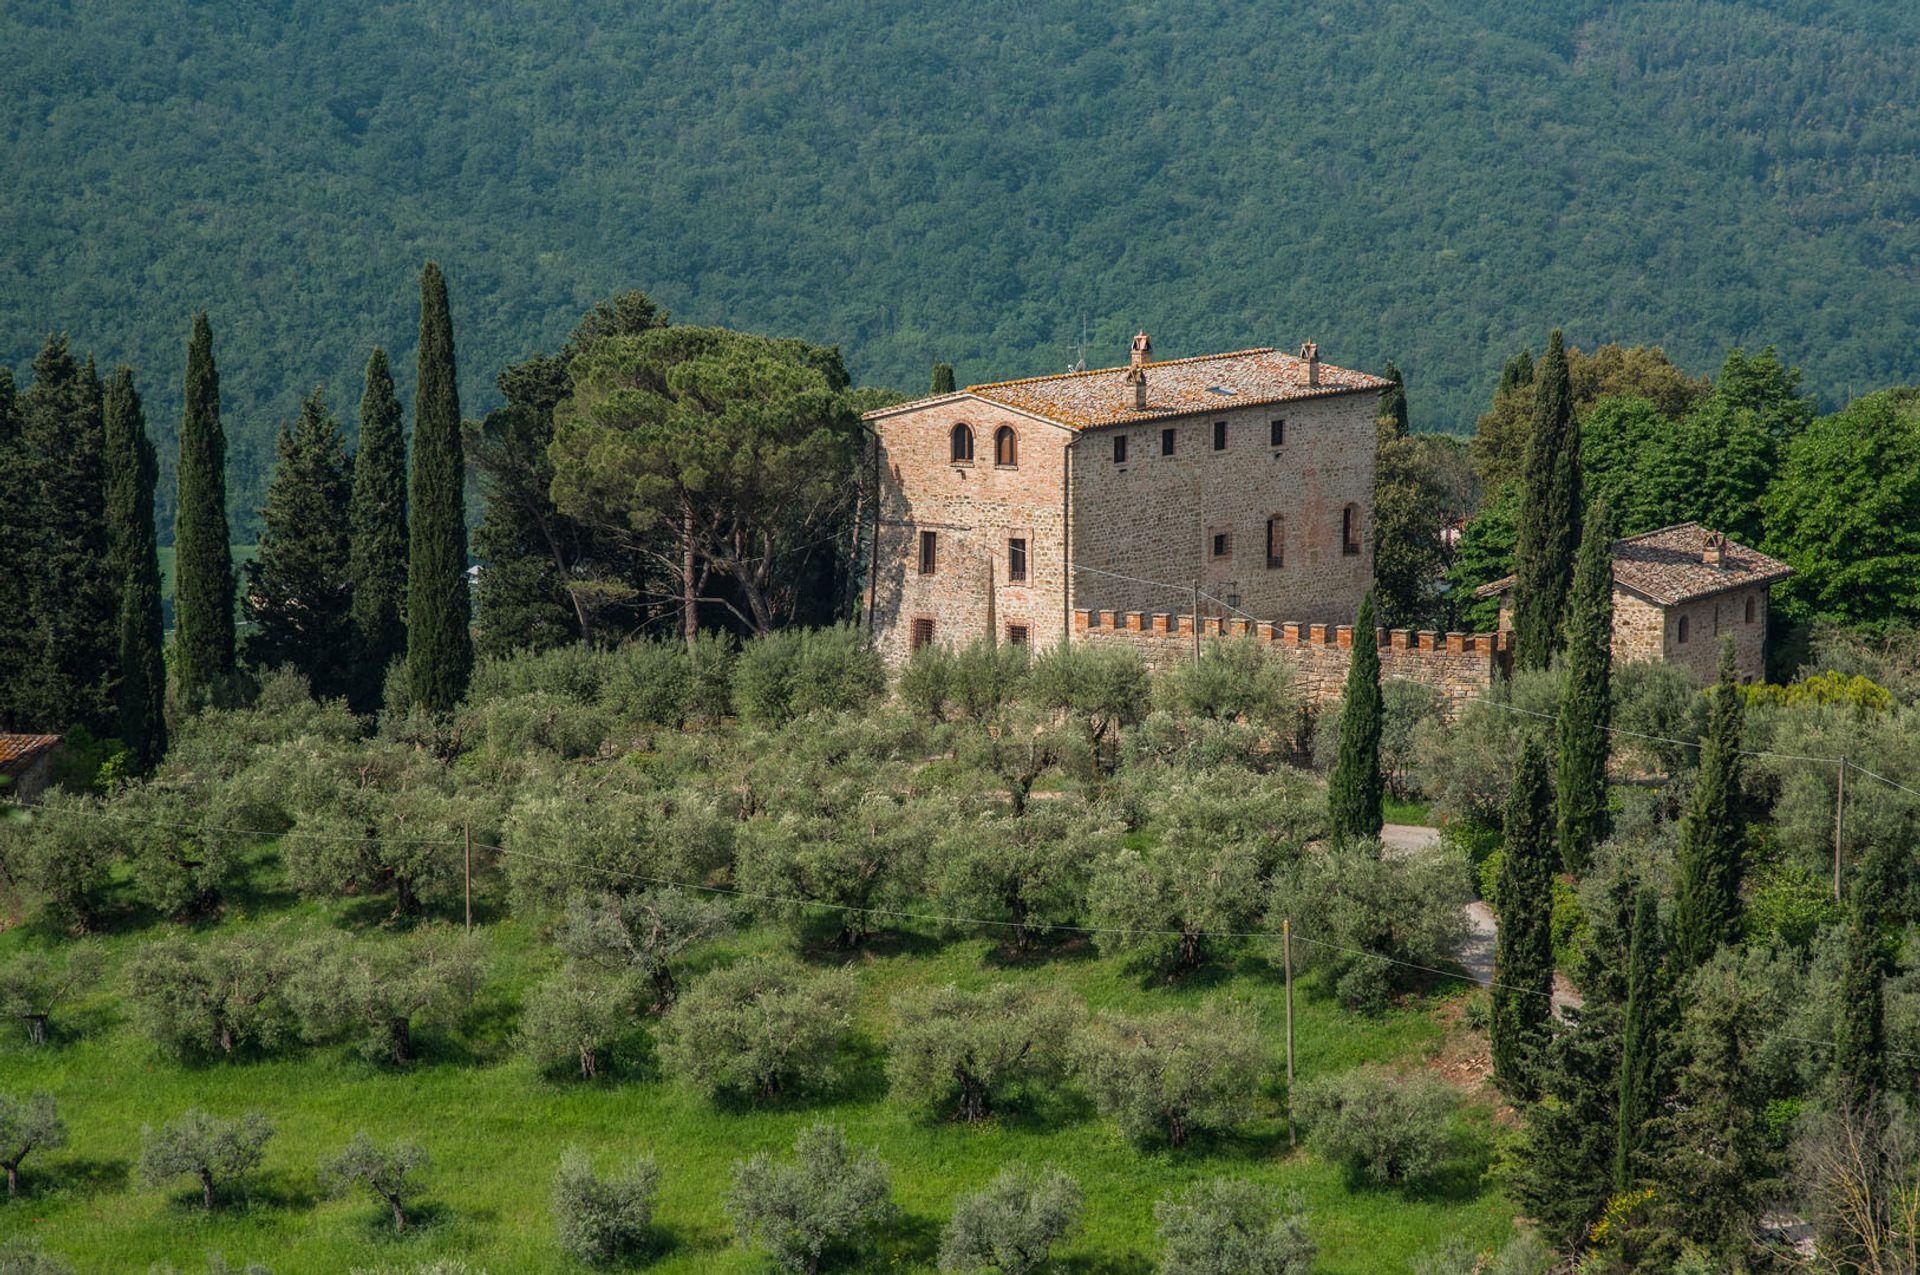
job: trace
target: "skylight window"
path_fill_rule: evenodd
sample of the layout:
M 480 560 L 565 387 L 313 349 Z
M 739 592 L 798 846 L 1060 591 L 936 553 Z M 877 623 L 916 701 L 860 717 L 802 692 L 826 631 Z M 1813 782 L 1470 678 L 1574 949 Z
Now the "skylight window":
M 1208 392 L 1223 396 L 1231 397 L 1235 395 L 1236 391 L 1215 385 L 1208 388 Z

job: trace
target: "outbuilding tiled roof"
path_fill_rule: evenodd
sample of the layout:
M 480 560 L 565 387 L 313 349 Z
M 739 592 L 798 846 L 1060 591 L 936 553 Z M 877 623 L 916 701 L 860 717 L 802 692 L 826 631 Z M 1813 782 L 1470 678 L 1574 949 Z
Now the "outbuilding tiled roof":
M 16 774 L 29 768 L 45 753 L 60 743 L 62 737 L 58 735 L 14 734 L 0 733 L 0 774 Z
M 1316 386 L 1308 383 L 1308 362 L 1302 358 L 1266 347 L 1144 364 L 1147 408 L 1136 410 L 1128 366 L 969 386 L 967 393 L 1077 428 L 1145 420 L 1276 402 L 1384 389 L 1389 383 L 1382 378 L 1320 362 Z
M 1696 522 L 1686 522 L 1612 542 L 1613 576 L 1616 587 L 1623 587 L 1668 607 L 1743 586 L 1770 584 L 1792 575 L 1788 565 L 1723 537 L 1724 549 L 1719 562 L 1708 561 L 1709 540 L 1718 534 Z M 1509 576 L 1476 590 L 1481 597 L 1502 593 L 1511 587 L 1515 577 Z

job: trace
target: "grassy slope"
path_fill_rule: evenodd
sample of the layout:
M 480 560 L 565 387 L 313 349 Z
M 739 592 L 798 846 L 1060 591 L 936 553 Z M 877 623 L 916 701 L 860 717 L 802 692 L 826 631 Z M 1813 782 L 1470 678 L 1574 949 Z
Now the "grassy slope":
M 28 1163 L 29 1196 L 0 1210 L 0 1238 L 31 1234 L 87 1271 L 142 1270 L 160 1260 L 195 1270 L 209 1250 L 270 1264 L 278 1275 L 457 1254 L 499 1272 L 565 1268 L 551 1237 L 547 1190 L 562 1147 L 590 1147 L 603 1168 L 638 1152 L 656 1156 L 664 1171 L 659 1217 L 668 1250 L 653 1269 L 668 1272 L 763 1270 L 762 1262 L 732 1245 L 720 1204 L 731 1162 L 760 1148 L 784 1148 L 803 1125 L 822 1116 L 844 1124 L 856 1141 L 880 1146 L 906 1217 L 868 1267 L 926 1271 L 952 1201 L 1013 1159 L 1066 1166 L 1079 1176 L 1087 1197 L 1085 1234 L 1069 1249 L 1071 1271 L 1144 1272 L 1154 1248 L 1152 1202 L 1195 1177 L 1239 1174 L 1303 1193 L 1327 1273 L 1402 1270 L 1410 1255 L 1455 1233 L 1489 1245 L 1509 1233 L 1507 1204 L 1480 1178 L 1487 1159 L 1488 1112 L 1471 1107 L 1459 1119 L 1461 1151 L 1439 1184 L 1421 1195 L 1350 1187 L 1339 1170 L 1288 1149 L 1278 1088 L 1266 1093 L 1262 1118 L 1238 1133 L 1184 1153 L 1138 1154 L 1075 1097 L 1059 1095 L 1043 1115 L 1012 1115 L 981 1129 L 960 1129 L 886 1103 L 878 1047 L 890 998 L 913 986 L 1009 979 L 1067 983 L 1094 1008 L 1170 1009 L 1224 994 L 1256 1003 L 1271 1028 L 1277 1062 L 1284 1013 L 1280 971 L 1254 950 L 1182 987 L 1149 983 L 1079 942 L 1031 965 L 1007 965 L 986 940 L 915 931 L 887 938 L 854 958 L 863 979 L 862 1035 L 836 1094 L 766 1109 L 718 1111 L 640 1062 L 625 1077 L 591 1085 L 546 1078 L 507 1050 L 514 1001 L 554 958 L 522 922 L 491 923 L 497 974 L 466 1035 L 430 1037 L 425 1061 L 407 1074 L 372 1067 L 346 1046 L 316 1049 L 279 1060 L 186 1068 L 161 1057 L 127 1021 L 113 981 L 66 1017 L 78 1038 L 37 1053 L 10 1036 L 0 1047 L 5 1089 L 53 1091 L 74 1135 L 68 1149 Z M 263 1110 L 278 1129 L 248 1203 L 205 1218 L 182 1192 L 146 1187 L 131 1173 L 142 1125 L 161 1122 L 193 1104 L 218 1113 Z M 381 1137 L 416 1137 L 432 1152 L 430 1225 L 401 1240 L 369 1201 L 316 1198 L 313 1165 L 361 1127 Z M 1297 991 L 1297 1052 L 1303 1077 L 1373 1059 L 1416 1063 L 1439 1047 L 1438 1000 L 1414 1003 L 1373 1021 L 1345 1014 L 1310 976 Z M 268 893 L 244 897 L 223 924 L 312 926 L 376 921 L 380 909 L 323 907 Z M 700 957 L 699 965 L 790 940 L 764 928 Z M 107 939 L 116 968 L 132 945 L 159 931 L 145 924 Z M 43 939 L 19 929 L 0 935 L 0 957 Z M 253 878 L 272 879 L 272 853 L 263 851 Z M 823 947 L 808 947 L 809 960 L 842 959 Z

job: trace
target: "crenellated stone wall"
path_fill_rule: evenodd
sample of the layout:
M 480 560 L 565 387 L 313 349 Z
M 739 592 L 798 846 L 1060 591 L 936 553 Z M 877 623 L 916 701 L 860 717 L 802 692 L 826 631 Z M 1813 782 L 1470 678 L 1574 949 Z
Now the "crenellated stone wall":
M 1433 686 L 1450 718 L 1469 700 L 1481 696 L 1510 665 L 1509 635 L 1375 629 L 1383 680 L 1398 678 Z M 1351 656 L 1354 629 L 1348 625 L 1255 622 L 1199 616 L 1198 641 L 1251 636 L 1288 664 L 1306 702 L 1318 705 L 1338 700 L 1343 693 Z M 1190 614 L 1079 609 L 1074 612 L 1072 641 L 1126 646 L 1140 652 L 1151 668 L 1167 668 L 1193 658 L 1196 618 Z

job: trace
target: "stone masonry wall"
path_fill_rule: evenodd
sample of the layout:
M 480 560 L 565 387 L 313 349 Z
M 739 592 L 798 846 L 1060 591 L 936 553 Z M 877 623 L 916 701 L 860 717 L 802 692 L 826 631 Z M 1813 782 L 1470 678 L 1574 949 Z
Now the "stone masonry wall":
M 1382 679 L 1401 678 L 1434 687 L 1449 718 L 1456 715 L 1467 700 L 1483 695 L 1511 661 L 1507 635 L 1376 629 Z M 1344 692 L 1354 634 L 1351 625 L 1250 622 L 1199 617 L 1201 642 L 1251 635 L 1289 665 L 1304 700 L 1316 705 L 1337 701 Z M 1073 641 L 1123 646 L 1139 651 L 1151 668 L 1166 669 L 1192 658 L 1195 617 L 1190 614 L 1095 611 L 1080 608 L 1074 612 Z
M 1731 635 L 1739 677 L 1744 682 L 1763 680 L 1765 668 L 1764 648 L 1768 614 L 1768 589 L 1762 585 L 1729 591 L 1665 610 L 1663 657 L 1666 661 L 1688 669 L 1705 683 L 1717 678 L 1721 639 Z M 1680 641 L 1680 618 L 1687 618 L 1687 641 Z M 1746 619 L 1748 599 L 1752 600 L 1754 620 Z
M 1351 620 L 1372 580 L 1371 525 L 1377 394 L 1368 391 L 1085 430 L 1071 447 L 1073 607 L 1152 611 L 1191 610 L 1186 588 L 1196 580 L 1201 590 L 1251 615 L 1333 623 Z M 1343 553 L 1342 510 L 1351 504 L 1360 529 L 1360 553 Z M 1277 516 L 1282 566 L 1268 567 L 1266 527 Z M 1226 422 L 1226 448 L 1213 449 L 1215 422 Z M 1132 582 L 1103 572 L 1178 585 L 1178 589 Z M 1163 430 L 1177 431 L 1174 453 L 1164 454 Z M 1284 420 L 1284 443 L 1271 445 L 1274 420 Z M 1115 461 L 1114 438 L 1126 438 L 1126 461 Z M 1211 552 L 1217 534 L 1228 536 L 1226 555 Z M 1202 599 L 1201 615 L 1225 613 Z

